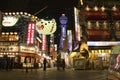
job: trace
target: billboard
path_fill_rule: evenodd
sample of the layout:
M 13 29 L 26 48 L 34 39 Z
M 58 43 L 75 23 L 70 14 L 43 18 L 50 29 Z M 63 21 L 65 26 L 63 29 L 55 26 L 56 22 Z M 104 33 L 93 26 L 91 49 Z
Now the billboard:
M 87 42 L 88 46 L 111 46 L 120 45 L 120 41 L 89 41 Z
M 79 16 L 80 11 L 75 7 L 74 8 L 74 14 L 75 26 L 75 36 L 77 41 L 81 41 L 81 29 Z
M 69 51 L 72 51 L 72 30 L 67 30 L 68 42 L 69 47 Z
M 42 19 L 36 22 L 36 30 L 37 30 L 39 34 L 43 34 L 48 35 L 53 34 L 56 30 L 57 27 L 55 19 L 48 20 Z
M 18 22 L 19 18 L 15 16 L 11 16 L 7 15 L 9 16 L 3 16 L 2 25 L 5 27 L 12 27 L 13 26 Z
M 31 22 L 28 23 L 28 27 L 27 38 L 27 44 L 33 44 L 34 42 L 34 33 L 35 27 L 35 23 L 31 21 Z

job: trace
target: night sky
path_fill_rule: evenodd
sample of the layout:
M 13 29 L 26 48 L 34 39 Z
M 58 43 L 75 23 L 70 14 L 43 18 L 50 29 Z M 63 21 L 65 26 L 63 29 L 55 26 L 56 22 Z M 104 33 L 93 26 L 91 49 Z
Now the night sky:
M 3 12 L 26 12 L 33 15 L 35 14 L 38 18 L 55 18 L 58 24 L 57 23 L 58 28 L 57 26 L 57 31 L 54 33 L 57 34 L 56 39 L 58 39 L 57 37 L 61 36 L 59 35 L 60 31 L 60 27 L 58 21 L 59 23 L 59 18 L 63 12 L 64 13 L 67 14 L 67 15 L 69 19 L 71 18 L 72 19 L 68 21 L 70 22 L 69 23 L 68 25 L 71 30 L 73 26 L 74 28 L 73 23 L 73 13 L 71 13 L 71 9 L 78 4 L 77 3 L 78 0 L 1 0 L 0 5 L 0 10 Z
M 0 5 L 0 10 L 4 12 L 18 12 L 16 11 L 20 12 L 23 11 L 21 12 L 26 12 L 34 15 L 35 14 L 37 15 L 35 16 L 42 17 L 54 17 L 58 14 L 64 13 L 64 10 L 67 9 L 68 9 L 74 6 L 75 5 L 76 5 L 77 0 L 1 0 Z M 40 12 L 40 13 L 37 12 L 41 11 Z M 42 10 L 43 9 L 45 10 Z

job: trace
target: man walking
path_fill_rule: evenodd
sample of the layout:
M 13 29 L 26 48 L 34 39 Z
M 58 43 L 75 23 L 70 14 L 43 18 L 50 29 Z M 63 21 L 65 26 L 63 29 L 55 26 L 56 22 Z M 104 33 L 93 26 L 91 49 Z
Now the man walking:
M 43 63 L 43 71 L 46 71 L 46 66 L 47 60 L 48 59 L 44 58 Z

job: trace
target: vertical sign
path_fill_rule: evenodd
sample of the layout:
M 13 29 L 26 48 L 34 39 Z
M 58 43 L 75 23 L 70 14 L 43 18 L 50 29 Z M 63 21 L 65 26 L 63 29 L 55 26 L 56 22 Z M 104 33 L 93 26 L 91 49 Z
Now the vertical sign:
M 46 49 L 46 35 L 42 35 L 42 51 L 45 51 Z
M 72 30 L 67 30 L 68 42 L 69 51 L 72 51 Z
M 28 23 L 28 27 L 27 40 L 27 44 L 33 44 L 34 42 L 34 36 L 35 24 L 34 22 L 30 22 Z
M 80 23 L 79 16 L 79 10 L 76 8 L 74 8 L 74 12 L 75 22 L 75 32 L 76 40 L 79 41 L 81 40 L 81 33 L 80 28 L 81 30 L 80 25 L 79 21 Z

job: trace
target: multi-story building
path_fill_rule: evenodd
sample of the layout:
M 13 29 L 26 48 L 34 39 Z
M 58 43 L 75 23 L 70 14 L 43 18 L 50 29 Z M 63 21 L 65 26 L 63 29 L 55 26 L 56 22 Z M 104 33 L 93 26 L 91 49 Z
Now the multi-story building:
M 84 0 L 86 1 L 82 1 L 84 2 L 78 6 L 78 7 L 80 11 L 79 13 L 80 17 L 80 22 L 82 30 L 82 37 L 86 39 L 88 47 L 89 47 L 90 53 L 90 57 L 94 58 L 92 59 L 102 58 L 102 60 L 107 61 L 109 60 L 109 57 L 111 52 L 111 48 L 116 45 L 118 45 L 120 44 L 119 39 L 120 41 L 120 12 L 119 5 L 120 7 L 119 3 L 118 5 L 119 1 L 110 0 L 106 0 L 106 2 L 105 4 L 103 0 L 97 1 L 99 0 L 94 1 L 88 0 Z
M 14 67 L 17 67 L 21 65 L 22 67 L 23 63 L 26 63 L 27 62 L 32 64 L 38 57 L 38 54 L 37 54 L 40 48 L 40 44 L 41 44 L 39 36 L 35 28 L 35 23 L 37 19 L 36 17 L 32 15 L 25 12 L 14 12 L 10 13 L 12 12 L 6 13 L 8 12 L 2 12 L 2 18 L 1 22 L 2 22 L 0 26 L 1 27 L 0 32 L 0 59 L 4 61 L 4 62 L 7 61 L 11 61 L 8 63 L 14 63 Z

